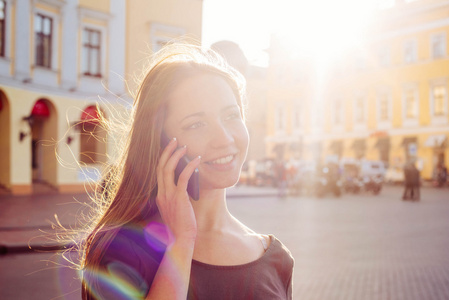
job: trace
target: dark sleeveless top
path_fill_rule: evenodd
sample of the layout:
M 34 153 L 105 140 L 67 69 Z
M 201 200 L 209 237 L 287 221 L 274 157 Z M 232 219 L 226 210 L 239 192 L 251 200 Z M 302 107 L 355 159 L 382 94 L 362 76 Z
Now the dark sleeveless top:
M 100 272 L 93 274 L 87 269 L 83 271 L 84 283 L 87 288 L 86 299 L 144 299 L 148 292 L 165 250 L 163 225 L 155 222 L 146 227 L 129 226 L 120 230 L 105 252 L 100 264 Z M 215 266 L 192 260 L 191 274 L 187 299 L 292 299 L 292 277 L 294 261 L 288 249 L 274 236 L 270 235 L 271 243 L 262 257 L 249 263 L 233 266 Z M 96 281 L 95 285 L 90 283 Z

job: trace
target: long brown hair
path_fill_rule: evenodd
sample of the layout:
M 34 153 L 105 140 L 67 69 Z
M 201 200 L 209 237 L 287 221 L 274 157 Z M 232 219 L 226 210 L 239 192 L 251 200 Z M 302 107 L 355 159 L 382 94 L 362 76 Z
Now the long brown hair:
M 97 193 L 98 211 L 92 224 L 93 228 L 80 249 L 81 257 L 81 268 L 93 274 L 98 270 L 99 263 L 105 250 L 123 225 L 134 223 L 140 223 L 158 211 L 155 201 L 157 190 L 156 168 L 158 164 L 160 152 L 160 138 L 165 117 L 167 95 L 184 79 L 200 73 L 207 73 L 217 75 L 225 79 L 233 90 L 241 110 L 242 117 L 244 117 L 244 107 L 245 83 L 243 77 L 226 63 L 223 58 L 211 50 L 188 44 L 170 44 L 155 54 L 140 85 L 134 102 L 127 141 L 121 157 L 113 166 L 109 168 L 100 186 L 101 192 Z M 83 282 L 83 299 L 86 299 L 85 287 Z

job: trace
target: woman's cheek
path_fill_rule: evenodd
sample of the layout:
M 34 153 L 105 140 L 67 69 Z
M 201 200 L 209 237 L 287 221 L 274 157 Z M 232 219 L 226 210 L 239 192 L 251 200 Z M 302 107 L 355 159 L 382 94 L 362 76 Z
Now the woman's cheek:
M 246 126 L 242 121 L 242 124 L 240 128 L 240 135 L 239 133 L 240 138 L 245 145 L 246 145 L 246 148 L 248 148 L 250 139 L 248 131 Z

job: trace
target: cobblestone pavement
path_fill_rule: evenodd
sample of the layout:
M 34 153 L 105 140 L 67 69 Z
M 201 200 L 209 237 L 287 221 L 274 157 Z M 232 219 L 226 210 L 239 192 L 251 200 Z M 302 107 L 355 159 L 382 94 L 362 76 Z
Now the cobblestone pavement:
M 378 197 L 369 194 L 345 195 L 341 198 L 289 197 L 281 200 L 274 196 L 264 197 L 233 197 L 228 200 L 228 206 L 232 213 L 250 227 L 261 233 L 273 233 L 290 249 L 295 260 L 293 299 L 347 300 L 356 299 L 400 299 L 415 300 L 449 299 L 449 189 L 423 188 L 421 202 L 405 202 L 400 200 L 402 188 L 387 186 Z M 12 254 L 0 256 L 0 299 L 26 299 L 33 295 L 33 299 L 79 299 L 79 283 L 75 279 L 75 272 L 58 268 L 53 268 L 53 264 L 46 264 L 45 260 L 59 260 L 50 254 Z M 28 219 L 19 221 L 28 223 Z
M 387 186 L 378 197 L 370 194 L 346 195 L 340 198 L 325 197 L 320 199 L 309 197 L 291 197 L 284 199 L 270 198 L 250 199 L 243 201 L 236 199 L 229 200 L 229 208 L 238 218 L 257 231 L 265 233 L 274 233 L 291 251 L 295 259 L 293 299 L 336 299 L 346 300 L 357 299 L 405 299 L 410 300 L 449 299 L 449 189 L 439 189 L 423 188 L 420 202 L 405 202 L 400 200 L 402 188 Z

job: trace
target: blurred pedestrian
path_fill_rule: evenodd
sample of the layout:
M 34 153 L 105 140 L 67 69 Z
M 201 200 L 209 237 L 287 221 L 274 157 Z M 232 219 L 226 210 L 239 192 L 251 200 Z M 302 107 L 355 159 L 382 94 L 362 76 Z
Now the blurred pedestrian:
M 447 169 L 445 165 L 443 164 L 439 164 L 438 167 L 437 175 L 438 187 L 442 187 L 446 184 L 447 178 Z
M 411 164 L 412 163 L 408 162 L 404 165 L 403 169 L 404 177 L 404 190 L 402 198 L 404 200 L 408 200 L 410 196 L 411 190 L 411 183 L 410 174 Z
M 276 169 L 276 175 L 278 191 L 278 196 L 282 198 L 286 197 L 287 193 L 287 170 L 284 161 L 280 160 L 278 160 L 276 164 L 275 171 Z
M 419 201 L 420 199 L 420 173 L 418 169 L 416 167 L 414 163 L 410 162 L 408 162 L 404 167 L 404 181 L 405 187 L 404 192 L 402 198 L 404 200 Z
M 410 171 L 411 191 L 411 200 L 414 201 L 419 201 L 420 199 L 420 173 L 415 164 L 412 164 L 411 167 Z

